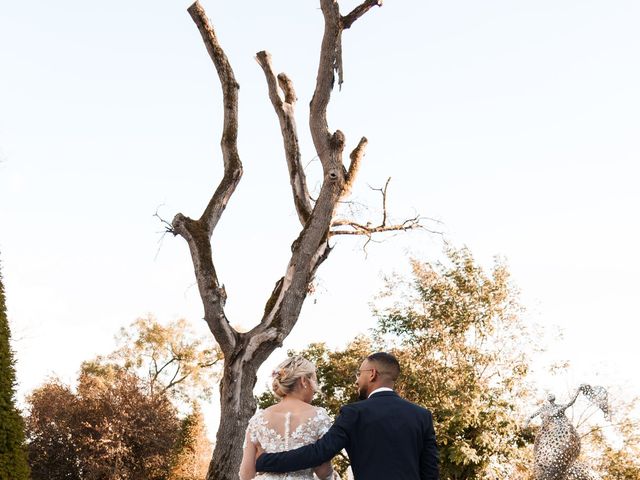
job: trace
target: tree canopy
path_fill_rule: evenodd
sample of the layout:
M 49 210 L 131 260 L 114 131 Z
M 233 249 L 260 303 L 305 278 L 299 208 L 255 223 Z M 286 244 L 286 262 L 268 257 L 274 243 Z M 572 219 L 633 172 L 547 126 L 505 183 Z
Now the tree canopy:
M 170 476 L 170 480 L 200 480 L 205 478 L 208 468 L 213 446 L 206 436 L 206 428 L 201 410 L 198 403 L 194 402 L 192 406 L 192 412 L 181 421 L 180 433 L 176 447 L 176 452 L 173 467 Z
M 120 370 L 136 374 L 144 383 L 150 394 L 166 393 L 181 406 L 190 405 L 196 399 L 209 400 L 220 373 L 222 360 L 221 352 L 213 340 L 196 335 L 186 319 L 177 319 L 162 325 L 152 314 L 137 319 L 128 326 L 121 328 L 116 337 L 117 348 L 107 356 L 100 356 L 83 364 L 83 369 L 88 372 L 108 376 L 116 375 Z
M 518 448 L 524 441 L 520 433 L 518 407 L 529 395 L 527 378 L 532 340 L 521 318 L 522 308 L 518 302 L 518 290 L 511 284 L 508 269 L 503 262 L 496 260 L 491 272 L 487 272 L 475 261 L 468 249 L 448 249 L 446 263 L 427 263 L 412 261 L 412 277 L 409 282 L 398 280 L 389 282 L 386 293 L 387 304 L 376 311 L 379 322 L 376 333 L 393 346 L 404 370 L 398 390 L 405 397 L 432 409 L 437 428 L 441 459 L 442 478 L 449 479 L 505 477 L 518 455 Z
M 56 478 L 91 480 L 165 480 L 172 465 L 173 449 L 179 433 L 179 423 L 175 409 L 165 394 L 149 395 L 140 379 L 130 373 L 123 372 L 105 382 L 105 378 L 83 370 L 78 379 L 77 392 L 72 392 L 71 388 L 55 380 L 46 383 L 28 397 L 29 415 L 26 422 L 29 441 L 29 456 L 34 480 Z
M 150 316 L 137 320 L 118 335 L 118 346 L 112 354 L 83 363 L 75 389 L 53 378 L 30 394 L 27 400 L 29 408 L 26 420 L 29 455 L 33 480 L 55 478 L 97 480 L 193 480 L 203 478 L 206 474 L 212 446 L 206 435 L 204 420 L 196 399 L 208 397 L 213 380 L 218 359 L 215 348 L 203 347 L 203 339 L 194 335 L 186 321 L 181 320 L 162 325 Z M 181 419 L 178 407 L 189 408 L 189 412 Z M 191 403 L 185 403 L 184 398 L 191 398 Z

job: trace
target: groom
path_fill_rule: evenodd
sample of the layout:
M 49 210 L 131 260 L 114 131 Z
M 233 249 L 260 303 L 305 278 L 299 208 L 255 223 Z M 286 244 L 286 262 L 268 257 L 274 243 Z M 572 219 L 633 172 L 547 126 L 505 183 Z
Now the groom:
M 439 480 L 438 459 L 432 416 L 430 411 L 401 398 L 392 388 L 401 371 L 396 358 L 391 354 L 380 352 L 368 356 L 356 373 L 360 401 L 343 406 L 335 422 L 326 434 L 315 443 L 290 451 L 269 454 L 263 453 L 256 461 L 256 472 L 286 472 L 300 470 L 317 466 L 329 460 L 344 448 L 348 452 L 355 480 Z

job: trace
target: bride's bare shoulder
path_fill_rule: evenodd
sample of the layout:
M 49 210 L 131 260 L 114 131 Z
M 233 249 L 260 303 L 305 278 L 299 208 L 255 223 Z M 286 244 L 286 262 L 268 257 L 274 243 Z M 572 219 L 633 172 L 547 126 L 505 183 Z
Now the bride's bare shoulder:
M 272 405 L 262 409 L 257 409 L 260 410 L 265 413 L 270 412 L 274 412 L 278 410 L 275 407 L 279 406 L 277 405 L 279 404 L 276 404 Z

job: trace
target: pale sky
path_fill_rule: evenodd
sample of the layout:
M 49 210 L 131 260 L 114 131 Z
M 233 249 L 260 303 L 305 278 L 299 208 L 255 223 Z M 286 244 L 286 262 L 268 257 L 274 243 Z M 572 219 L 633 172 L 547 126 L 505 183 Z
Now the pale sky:
M 367 185 L 380 186 L 391 176 L 389 208 L 396 219 L 418 213 L 441 220 L 448 240 L 467 247 L 489 268 L 495 254 L 506 258 L 529 312 L 526 320 L 543 325 L 552 337 L 558 327 L 565 337 L 549 344 L 546 360 L 572 358 L 567 385 L 591 381 L 622 386 L 629 395 L 639 393 L 637 328 L 640 257 L 638 166 L 640 147 L 640 2 L 601 0 L 472 1 L 388 0 L 343 34 L 345 84 L 334 92 L 329 114 L 330 128 L 344 131 L 350 148 L 365 134 L 370 141 L 354 198 L 370 204 L 373 220 L 380 211 Z M 169 221 L 177 211 L 197 217 L 220 179 L 221 96 L 218 80 L 198 32 L 186 10 L 189 2 L 36 0 L 4 3 L 0 10 L 0 245 L 21 397 L 54 373 L 72 382 L 81 361 L 111 350 L 117 329 L 150 311 L 162 321 L 185 316 L 206 333 L 187 246 L 181 238 L 165 237 L 159 250 L 162 226 L 153 215 L 156 209 Z M 314 83 L 323 24 L 316 0 L 204 1 L 240 84 L 240 152 L 246 173 L 213 237 L 217 269 L 229 295 L 228 315 L 233 323 L 249 327 L 257 321 L 276 280 L 284 273 L 291 243 L 299 229 L 291 197 L 278 124 L 255 53 L 266 48 L 273 56 L 274 68 L 292 77 L 298 94 L 298 126 L 312 190 L 317 190 L 318 166 L 307 129 L 308 104 Z M 361 250 L 362 242 L 343 237 L 320 270 L 318 294 L 309 299 L 285 348 L 301 347 L 314 340 L 341 347 L 355 335 L 375 325 L 368 304 L 381 286 L 380 274 L 406 270 L 408 254 L 428 260 L 440 256 L 441 239 L 424 233 L 413 233 L 370 246 L 366 259 Z M 277 351 L 264 369 L 285 356 Z M 555 388 L 541 378 L 539 390 Z M 342 2 L 345 13 L 359 2 Z

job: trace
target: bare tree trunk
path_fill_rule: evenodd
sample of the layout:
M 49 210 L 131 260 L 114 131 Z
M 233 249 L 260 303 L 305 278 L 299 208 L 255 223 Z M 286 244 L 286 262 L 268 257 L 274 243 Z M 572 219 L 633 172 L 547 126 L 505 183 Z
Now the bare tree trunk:
M 252 392 L 256 382 L 256 371 L 251 368 L 243 367 L 241 356 L 236 356 L 233 360 L 225 362 L 224 373 L 220 388 L 221 398 L 221 412 L 219 428 L 217 432 L 215 448 L 210 464 L 207 479 L 237 479 L 238 467 L 242 458 L 244 435 L 238 435 L 239 431 L 243 433 L 249 420 L 256 408 L 256 403 Z
M 325 25 L 315 90 L 310 108 L 309 126 L 315 147 L 323 169 L 323 183 L 317 200 L 312 204 L 301 159 L 294 115 L 296 97 L 292 81 L 284 74 L 274 75 L 268 52 L 258 52 L 257 59 L 265 74 L 270 99 L 280 123 L 295 208 L 303 228 L 291 247 L 291 257 L 283 277 L 278 280 L 268 300 L 260 323 L 249 332 L 239 332 L 231 327 L 224 310 L 227 294 L 217 277 L 210 242 L 212 234 L 242 175 L 242 166 L 237 147 L 238 119 L 238 84 L 227 58 L 201 5 L 197 1 L 188 10 L 198 28 L 217 71 L 223 92 L 224 118 L 221 144 L 224 166 L 224 175 L 199 219 L 195 220 L 178 213 L 173 219 L 170 230 L 173 234 L 182 236 L 189 246 L 199 291 L 204 307 L 204 317 L 224 356 L 224 373 L 220 384 L 221 404 L 221 418 L 214 451 L 206 480 L 226 480 L 237 479 L 246 427 L 257 406 L 253 395 L 257 370 L 275 349 L 279 347 L 294 327 L 316 271 L 332 250 L 328 242 L 332 235 L 351 234 L 370 236 L 375 233 L 421 227 L 417 217 L 398 225 L 386 225 L 386 211 L 381 225 L 373 227 L 348 220 L 334 218 L 340 199 L 348 195 L 354 182 L 367 142 L 364 136 L 352 152 L 348 169 L 342 164 L 346 138 L 341 131 L 329 132 L 326 112 L 337 73 L 342 84 L 341 33 L 374 6 L 380 6 L 383 0 L 366 0 L 347 15 L 341 16 L 337 0 L 320 0 Z

